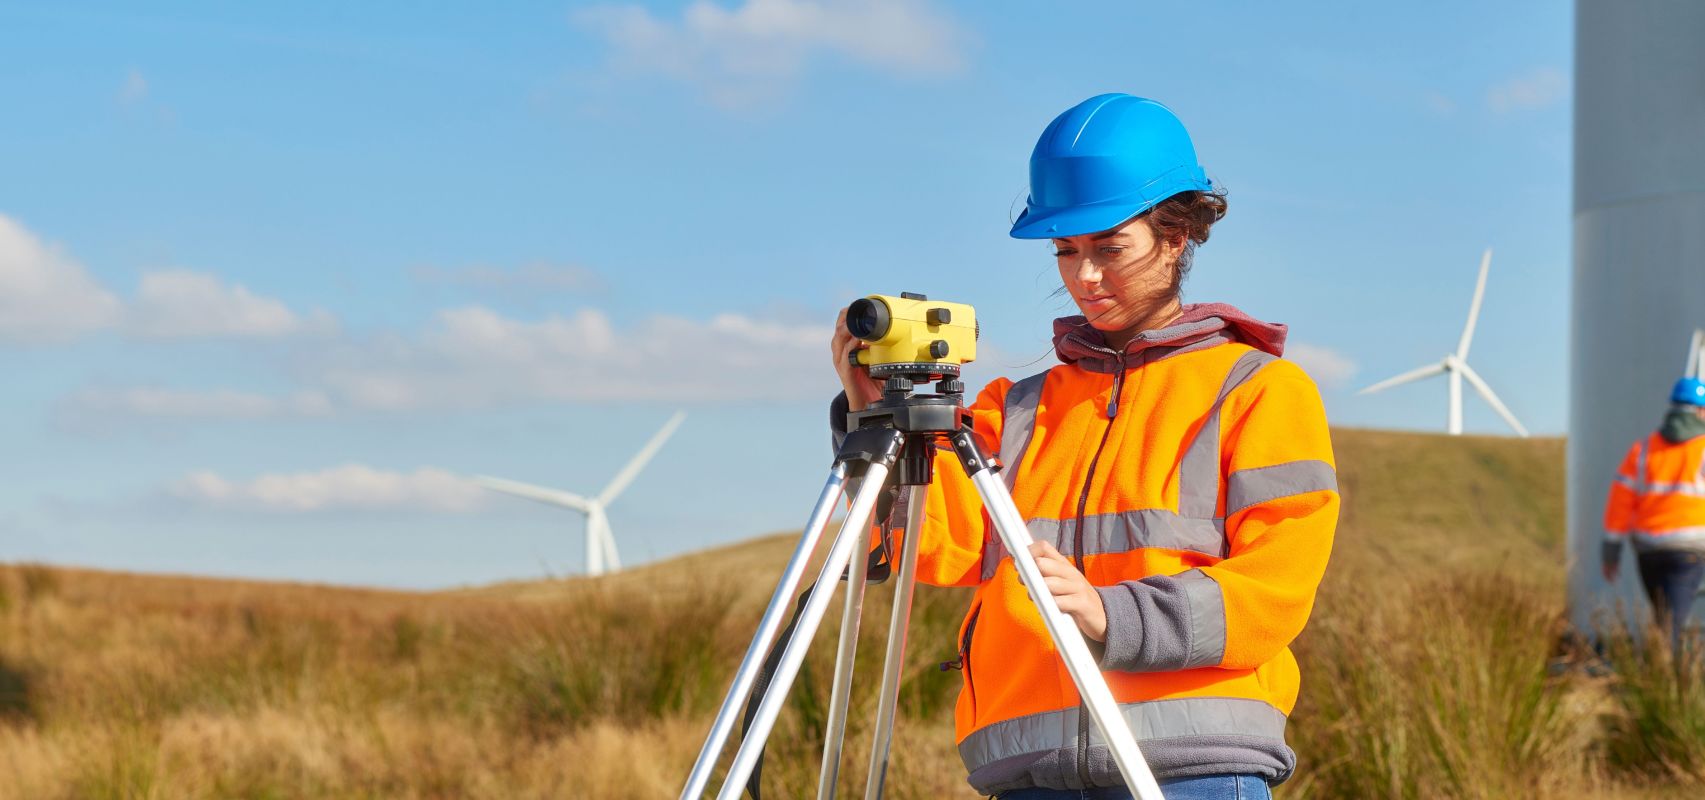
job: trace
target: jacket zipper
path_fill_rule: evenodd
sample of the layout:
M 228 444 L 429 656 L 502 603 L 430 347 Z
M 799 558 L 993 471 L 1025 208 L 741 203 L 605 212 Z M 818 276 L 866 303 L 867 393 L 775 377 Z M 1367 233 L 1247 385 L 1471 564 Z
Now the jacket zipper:
M 1117 361 L 1112 390 L 1106 409 L 1107 423 L 1091 461 L 1079 496 L 1074 529 L 1073 561 L 1077 569 L 1087 577 L 1084 554 L 1084 534 L 1083 530 L 1088 498 L 1098 463 L 1109 437 L 1113 423 L 1118 411 L 1125 375 L 1125 353 L 1117 354 Z M 1080 781 L 1085 788 L 1090 786 L 1087 752 L 1090 721 L 1086 704 L 1080 693 L 1077 750 L 1077 770 Z
M 977 622 L 980 615 L 981 604 L 972 610 L 966 623 L 965 630 L 960 640 L 959 646 L 958 659 L 951 661 L 941 662 L 940 669 L 944 671 L 951 669 L 958 669 L 963 670 L 965 684 L 972 706 L 973 719 L 974 718 L 977 704 L 971 666 L 970 656 L 972 639 Z

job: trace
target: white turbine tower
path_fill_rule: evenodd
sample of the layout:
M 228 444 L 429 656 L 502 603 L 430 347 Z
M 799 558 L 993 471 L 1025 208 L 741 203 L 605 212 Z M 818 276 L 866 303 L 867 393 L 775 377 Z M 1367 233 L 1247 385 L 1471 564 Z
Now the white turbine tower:
M 586 497 L 573 493 L 495 477 L 479 476 L 475 479 L 487 488 L 540 502 L 581 512 L 586 515 L 586 573 L 593 576 L 620 570 L 620 562 L 605 510 L 633 480 L 684 420 L 685 413 L 677 411 L 596 497 Z
M 1488 248 L 1483 256 L 1468 318 L 1456 350 L 1446 355 L 1441 362 L 1412 370 L 1364 388 L 1357 394 L 1369 394 L 1402 384 L 1421 380 L 1443 373 L 1448 375 L 1449 383 L 1448 434 L 1459 436 L 1462 432 L 1462 381 L 1465 377 L 1486 402 L 1523 438 L 1529 435 L 1526 429 L 1499 399 L 1488 385 L 1466 362 L 1484 292 L 1492 251 Z

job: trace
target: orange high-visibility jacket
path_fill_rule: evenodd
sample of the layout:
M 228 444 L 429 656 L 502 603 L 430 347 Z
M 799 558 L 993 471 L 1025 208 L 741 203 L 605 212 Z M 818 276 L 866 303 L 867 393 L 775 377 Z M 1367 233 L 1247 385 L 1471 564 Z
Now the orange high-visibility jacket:
M 1690 408 L 1673 411 L 1662 429 L 1633 444 L 1620 466 L 1610 488 L 1605 515 L 1605 560 L 1613 562 L 1620 554 L 1620 543 L 1631 539 L 1636 551 L 1675 550 L 1705 550 L 1705 435 L 1699 435 L 1700 425 Z
M 1002 475 L 1032 535 L 1074 559 L 1102 596 L 1109 623 L 1100 666 L 1157 778 L 1240 772 L 1282 782 L 1295 766 L 1283 732 L 1299 690 L 1299 669 L 1288 646 L 1305 624 L 1331 550 L 1339 504 L 1334 460 L 1319 392 L 1300 368 L 1277 357 L 1286 331 L 1218 304 L 1190 306 L 1172 327 L 1143 333 L 1118 354 L 1080 316 L 1056 321 L 1055 348 L 1065 364 L 1016 383 L 1000 378 L 984 388 L 971 408 L 977 433 L 1004 463 Z M 963 684 L 955 715 L 959 749 L 973 787 L 985 795 L 1030 786 L 1057 788 L 1122 785 L 1124 781 L 1079 704 L 1079 695 L 962 467 L 950 453 L 938 453 L 920 545 L 918 579 L 931 584 L 979 586 L 957 639 Z

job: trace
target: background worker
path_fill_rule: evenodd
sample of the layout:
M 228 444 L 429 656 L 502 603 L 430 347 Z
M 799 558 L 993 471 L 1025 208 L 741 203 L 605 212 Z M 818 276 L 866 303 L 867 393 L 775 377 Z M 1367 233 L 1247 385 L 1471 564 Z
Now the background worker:
M 1705 382 L 1690 377 L 1676 383 L 1671 396 L 1672 406 L 1658 429 L 1631 446 L 1611 485 L 1606 509 L 1602 572 L 1607 581 L 1615 582 L 1618 577 L 1623 540 L 1632 540 L 1642 581 L 1658 623 L 1670 627 L 1673 644 L 1680 644 L 1695 597 L 1705 573 Z
M 978 435 L 1004 464 L 1002 474 L 1036 544 L 1032 549 L 1052 594 L 1096 650 L 1113 696 L 1168 799 L 1263 798 L 1296 767 L 1283 732 L 1299 690 L 1298 666 L 1288 647 L 1307 619 L 1330 552 L 1339 505 L 1328 427 L 1317 389 L 1299 368 L 1281 358 L 1286 326 L 1260 322 L 1225 304 L 1182 305 L 1180 291 L 1195 250 L 1226 211 L 1225 193 L 1212 190 L 1182 123 L 1159 102 L 1114 93 L 1089 99 L 1058 116 L 1044 131 L 1030 159 L 1030 199 L 1010 232 L 1014 238 L 1051 240 L 1062 283 L 1083 314 L 1054 321 L 1054 348 L 1062 364 L 1018 382 L 997 378 L 970 407 Z M 1131 797 L 1104 745 L 1089 743 L 1090 723 L 1071 680 L 957 458 L 938 457 L 920 538 L 919 581 L 979 587 L 955 643 L 963 685 L 955 712 L 957 744 L 974 789 L 1008 800 Z M 881 396 L 880 385 L 848 357 L 861 344 L 845 331 L 844 312 L 831 346 L 845 391 L 832 417 L 837 423 Z

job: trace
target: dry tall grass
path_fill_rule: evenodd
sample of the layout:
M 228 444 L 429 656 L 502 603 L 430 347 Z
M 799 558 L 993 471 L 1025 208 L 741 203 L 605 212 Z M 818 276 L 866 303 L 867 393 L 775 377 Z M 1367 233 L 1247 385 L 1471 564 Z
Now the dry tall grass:
M 0 571 L 0 798 L 419 798 L 672 797 L 678 789 L 792 542 L 771 538 L 601 579 L 496 586 L 474 591 L 418 594 L 106 573 L 14 565 Z M 1286 798 L 1674 797 L 1705 790 L 1705 692 L 1660 654 L 1612 653 L 1621 678 L 1547 677 L 1562 608 L 1562 445 L 1558 440 L 1521 441 L 1338 431 L 1337 440 L 1346 505 L 1337 549 L 1310 626 L 1296 645 L 1306 683 L 1289 734 L 1301 760 L 1298 777 L 1279 791 Z M 950 740 L 958 673 L 942 672 L 968 593 L 925 588 L 918 594 L 889 787 L 894 798 L 972 797 Z M 773 798 L 812 795 L 833 661 L 833 610 L 772 740 L 763 781 Z M 886 589 L 872 589 L 866 613 L 841 787 L 861 788 L 888 610 Z

